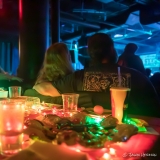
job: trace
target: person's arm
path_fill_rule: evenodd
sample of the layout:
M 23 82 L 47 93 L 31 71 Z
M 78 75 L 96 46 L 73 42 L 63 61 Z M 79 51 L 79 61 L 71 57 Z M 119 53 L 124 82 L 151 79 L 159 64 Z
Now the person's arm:
M 8 73 L 4 71 L 3 68 L 0 67 L 0 73 L 5 74 L 6 74 Z
M 16 80 L 18 81 L 21 82 L 24 81 L 20 78 L 15 76 L 10 76 L 12 75 L 0 73 L 0 80 L 9 80 L 7 81 Z
M 53 96 L 59 96 L 63 93 L 71 93 L 75 92 L 74 88 L 75 78 L 75 74 L 73 73 L 74 74 L 70 74 L 58 80 L 51 83 L 52 82 L 43 82 L 34 86 L 33 89 L 34 89 L 39 93 L 43 95 L 55 97 Z
M 76 92 L 79 85 L 81 81 L 80 78 L 81 80 L 81 71 L 76 71 L 75 73 L 68 75 L 58 80 L 53 82 L 52 84 L 58 91 L 58 92 L 62 94 L 63 93 L 71 93 Z
M 54 97 L 52 96 L 58 96 L 63 93 L 73 93 L 77 91 L 82 91 L 83 75 L 84 71 L 82 70 L 78 71 L 74 72 L 76 73 L 70 74 L 58 80 L 51 83 L 49 82 L 44 82 L 34 86 L 33 89 L 34 89 L 41 94 L 50 96 Z
M 1 73 L 0 74 L 0 80 L 10 80 L 10 77 L 8 75 Z
M 34 86 L 33 85 L 33 89 L 34 89 L 40 94 L 47 96 L 56 97 L 56 96 L 60 96 L 60 94 L 54 86 L 49 82 L 43 82 L 41 83 Z
M 12 80 L 12 76 L 11 76 L 8 74 L 0 73 L 0 80 L 8 80 L 8 81 Z

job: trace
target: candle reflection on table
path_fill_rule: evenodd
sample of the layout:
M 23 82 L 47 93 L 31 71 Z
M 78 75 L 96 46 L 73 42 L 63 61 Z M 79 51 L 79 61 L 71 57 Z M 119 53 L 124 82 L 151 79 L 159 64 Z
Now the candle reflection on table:
M 84 147 L 78 144 L 77 144 L 73 146 L 69 146 L 63 143 L 61 146 L 63 147 L 67 147 L 66 148 L 77 152 L 81 152 L 87 154 L 88 158 L 88 160 L 112 160 L 110 159 L 114 160 L 118 158 L 116 154 L 116 150 L 115 149 L 111 147 L 101 148 L 90 148 Z

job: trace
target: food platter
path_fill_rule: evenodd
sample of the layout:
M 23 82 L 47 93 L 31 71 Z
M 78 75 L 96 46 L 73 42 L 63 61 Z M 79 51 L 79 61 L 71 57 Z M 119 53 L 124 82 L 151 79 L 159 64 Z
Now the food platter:
M 72 147 L 76 145 L 81 146 L 80 148 L 85 148 L 92 149 L 103 148 L 107 141 L 109 143 L 122 142 L 127 141 L 130 137 L 138 133 L 138 128 L 135 126 L 131 124 L 118 124 L 116 118 L 112 117 L 109 111 L 104 111 L 103 115 L 98 115 L 93 113 L 93 109 L 87 109 L 81 108 L 83 109 L 79 109 L 76 113 L 72 114 L 72 116 L 64 117 L 58 116 L 55 114 L 49 114 L 41 115 L 40 117 L 26 121 L 25 124 L 27 127 L 24 132 L 24 133 L 29 135 L 31 139 L 35 140 L 40 140 L 53 143 L 56 144 L 64 144 Z M 58 109 L 56 110 L 62 111 L 62 109 Z
M 80 108 L 75 112 L 70 112 L 70 114 L 66 114 L 69 116 L 64 116 L 64 114 L 56 114 L 62 112 L 63 113 L 62 106 L 58 105 L 56 108 L 56 104 L 51 104 L 43 106 L 42 112 L 37 115 L 37 117 L 31 118 L 26 119 L 25 124 L 24 134 L 26 135 L 25 148 L 32 148 L 32 146 L 38 142 L 37 146 L 35 150 L 38 156 L 42 152 L 38 150 L 40 143 L 41 143 L 45 151 L 45 144 L 50 146 L 59 147 L 62 152 L 62 149 L 67 150 L 72 150 L 75 152 L 79 152 L 87 154 L 90 158 L 89 160 L 101 160 L 107 157 L 109 159 L 121 159 L 124 153 L 135 153 L 139 154 L 143 153 L 147 153 L 152 146 L 153 142 L 157 141 L 157 137 L 144 131 L 140 131 L 138 127 L 147 128 L 149 127 L 147 123 L 142 119 L 131 118 L 127 120 L 129 120 L 130 124 L 118 124 L 116 119 L 111 116 L 111 111 L 107 110 L 104 110 L 103 114 L 96 114 L 92 108 Z M 52 153 L 52 148 L 46 147 L 46 151 L 50 150 Z M 44 115 L 44 110 L 48 110 Z M 54 153 L 52 156 L 54 157 Z M 124 158 L 127 159 L 127 157 Z

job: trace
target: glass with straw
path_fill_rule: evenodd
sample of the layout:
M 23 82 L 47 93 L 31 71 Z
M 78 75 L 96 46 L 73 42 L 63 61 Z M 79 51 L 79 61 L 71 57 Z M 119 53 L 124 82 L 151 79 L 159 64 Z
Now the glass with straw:
M 122 78 L 120 71 L 120 67 L 118 67 L 118 86 L 116 87 L 111 87 L 110 89 L 111 99 L 112 115 L 113 117 L 117 118 L 119 123 L 122 123 L 124 109 L 126 109 L 123 107 L 127 106 L 125 104 L 126 98 L 128 98 L 128 93 L 129 95 L 130 88 L 126 87 L 123 87 L 122 85 L 122 81 L 121 76 Z

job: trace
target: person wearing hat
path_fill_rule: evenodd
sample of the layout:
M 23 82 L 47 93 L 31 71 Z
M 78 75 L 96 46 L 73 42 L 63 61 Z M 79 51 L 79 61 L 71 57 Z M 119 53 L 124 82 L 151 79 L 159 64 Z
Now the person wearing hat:
M 124 51 L 119 58 L 117 63 L 121 66 L 123 66 L 135 69 L 146 75 L 147 75 L 142 61 L 140 57 L 136 55 L 135 54 L 138 48 L 138 46 L 136 44 L 132 43 L 128 43 L 125 48 Z

